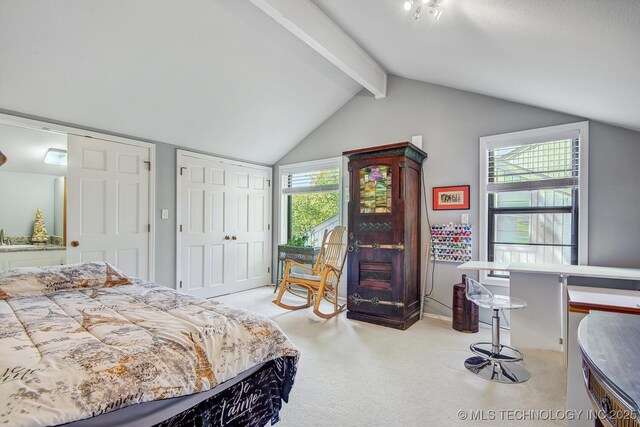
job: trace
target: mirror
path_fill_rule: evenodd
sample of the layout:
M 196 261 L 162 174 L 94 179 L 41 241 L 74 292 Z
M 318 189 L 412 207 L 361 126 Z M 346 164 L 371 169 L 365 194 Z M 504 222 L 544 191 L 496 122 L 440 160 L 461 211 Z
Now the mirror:
M 22 127 L 0 124 L 0 150 L 7 160 L 0 168 L 0 228 L 5 230 L 5 244 L 19 245 L 31 244 L 36 214 L 36 209 L 40 209 L 47 233 L 50 237 L 46 243 L 63 246 L 66 226 L 65 214 L 66 182 L 67 166 L 44 163 L 49 149 L 58 157 L 67 150 L 67 139 L 66 135 Z

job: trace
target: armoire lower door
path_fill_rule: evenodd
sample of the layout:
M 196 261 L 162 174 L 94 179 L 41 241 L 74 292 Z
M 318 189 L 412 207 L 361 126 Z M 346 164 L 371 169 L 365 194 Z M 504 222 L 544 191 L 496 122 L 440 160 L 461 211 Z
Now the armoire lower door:
M 263 286 L 270 283 L 271 235 L 270 227 L 271 209 L 271 169 L 178 150 L 177 158 L 178 172 L 177 183 L 178 189 L 177 288 L 201 297 L 211 297 Z

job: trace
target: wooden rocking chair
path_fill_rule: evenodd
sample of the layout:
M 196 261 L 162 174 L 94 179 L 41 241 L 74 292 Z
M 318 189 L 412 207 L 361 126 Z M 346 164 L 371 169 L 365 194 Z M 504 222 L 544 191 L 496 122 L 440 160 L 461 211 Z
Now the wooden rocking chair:
M 278 295 L 273 303 L 285 309 L 294 310 L 310 307 L 313 299 L 313 312 L 320 317 L 327 319 L 331 318 L 342 311 L 346 304 L 338 305 L 338 287 L 347 252 L 346 228 L 342 226 L 336 226 L 331 232 L 325 230 L 321 248 L 314 267 L 309 267 L 289 259 L 286 260 L 283 278 Z M 291 286 L 297 286 L 306 289 L 306 304 L 293 306 L 282 303 L 282 297 L 286 291 L 292 292 Z M 319 309 L 322 298 L 333 305 L 333 312 L 328 314 L 322 313 Z

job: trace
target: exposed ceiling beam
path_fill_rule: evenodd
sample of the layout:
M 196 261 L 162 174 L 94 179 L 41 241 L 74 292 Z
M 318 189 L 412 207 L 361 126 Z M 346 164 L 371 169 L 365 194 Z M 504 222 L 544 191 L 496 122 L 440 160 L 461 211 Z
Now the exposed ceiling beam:
M 255 5 L 288 30 L 368 90 L 378 99 L 386 97 L 387 75 L 386 71 L 375 61 L 339 27 L 330 19 L 310 0 L 249 0 Z

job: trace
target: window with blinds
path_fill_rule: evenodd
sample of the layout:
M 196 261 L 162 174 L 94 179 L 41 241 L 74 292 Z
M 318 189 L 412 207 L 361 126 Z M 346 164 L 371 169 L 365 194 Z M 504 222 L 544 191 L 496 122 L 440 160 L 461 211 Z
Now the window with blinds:
M 325 230 L 330 230 L 340 223 L 341 158 L 334 158 L 320 161 L 282 166 L 280 171 L 282 196 L 281 203 L 286 233 L 282 242 L 290 245 L 301 246 L 319 246 Z
M 325 169 L 301 172 L 293 172 L 285 175 L 283 181 L 283 194 L 293 194 L 338 191 L 340 184 L 340 173 L 339 168 Z
M 487 191 L 491 193 L 510 191 L 537 190 L 564 187 L 577 187 L 579 178 L 579 137 L 560 140 L 496 148 L 488 150 L 488 162 Z
M 482 237 L 486 245 L 486 260 L 495 262 L 578 264 L 579 213 L 581 160 L 580 152 L 581 146 L 580 131 L 563 129 L 559 132 L 546 133 L 537 130 L 486 138 L 485 153 L 484 185 L 486 190 L 486 235 Z M 490 276 L 504 276 L 503 272 L 491 272 Z

